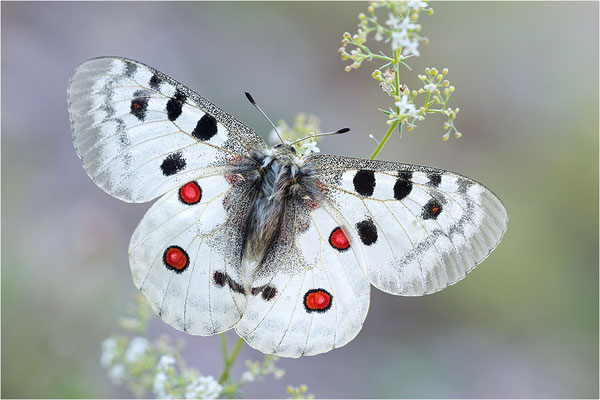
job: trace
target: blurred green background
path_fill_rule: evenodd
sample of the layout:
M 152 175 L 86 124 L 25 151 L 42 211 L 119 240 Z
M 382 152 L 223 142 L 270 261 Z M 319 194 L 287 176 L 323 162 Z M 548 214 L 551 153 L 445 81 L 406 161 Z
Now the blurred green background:
M 317 397 L 598 397 L 598 2 L 445 2 L 432 4 L 436 14 L 420 18 L 430 44 L 420 46 L 421 57 L 409 60 L 414 71 L 405 71 L 403 80 L 411 89 L 420 85 L 416 77 L 426 66 L 449 67 L 449 79 L 457 88 L 452 102 L 462 109 L 456 123 L 464 137 L 442 142 L 442 120 L 433 117 L 402 138 L 394 137 L 379 158 L 430 165 L 459 172 L 486 184 L 504 201 L 510 216 L 507 234 L 492 255 L 463 281 L 433 296 L 404 299 L 373 290 L 370 312 L 360 335 L 346 346 L 323 355 L 279 362 L 287 372 L 282 380 L 247 385 L 247 397 L 283 397 L 286 385 L 306 384 Z M 135 290 L 128 267 L 127 249 L 130 236 L 148 206 L 125 204 L 105 194 L 86 175 L 73 149 L 66 105 L 66 89 L 71 73 L 82 60 L 102 55 L 120 55 L 143 61 L 187 84 L 266 136 L 269 126 L 243 97 L 249 90 L 272 118 L 290 121 L 300 110 L 318 115 L 324 129 L 353 128 L 344 139 L 329 138 L 320 143 L 322 152 L 366 157 L 376 145 L 367 135 L 382 136 L 387 127 L 378 107 L 388 108 L 389 102 L 370 75 L 376 64 L 365 64 L 359 70 L 346 73 L 337 53 L 343 31 L 355 32 L 358 13 L 366 9 L 366 2 L 234 3 L 48 3 L 2 2 L 2 390 L 1 397 L 128 397 L 132 394 L 111 384 L 99 364 L 100 341 L 116 330 L 117 322 Z M 218 337 L 191 337 L 155 321 L 152 335 L 164 333 L 187 340 L 185 359 L 206 374 L 218 375 L 222 369 Z M 261 359 L 261 355 L 245 346 L 240 358 Z

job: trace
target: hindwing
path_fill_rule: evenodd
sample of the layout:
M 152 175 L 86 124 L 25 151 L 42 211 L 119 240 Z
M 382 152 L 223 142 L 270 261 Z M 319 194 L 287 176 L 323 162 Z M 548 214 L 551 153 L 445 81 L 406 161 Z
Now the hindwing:
M 129 257 L 134 283 L 146 296 L 155 312 L 166 322 L 178 329 L 197 335 L 209 335 L 225 331 L 233 326 L 240 318 L 246 307 L 246 295 L 241 274 L 242 248 L 245 232 L 244 228 L 252 198 L 252 189 L 240 181 L 232 187 L 223 175 L 218 175 L 192 181 L 168 192 L 152 206 L 133 233 L 129 248 Z
M 362 326 L 369 307 L 370 287 L 366 274 L 361 268 L 362 250 L 353 244 L 350 250 L 332 247 L 331 238 L 333 232 L 341 232 L 338 222 L 327 209 L 320 207 L 312 208 L 310 202 L 288 199 L 285 208 L 285 214 L 279 235 L 251 281 L 254 295 L 248 298 L 248 302 L 244 315 L 235 327 L 237 333 L 253 347 L 263 352 L 288 357 L 297 357 L 322 353 L 344 345 L 357 335 Z

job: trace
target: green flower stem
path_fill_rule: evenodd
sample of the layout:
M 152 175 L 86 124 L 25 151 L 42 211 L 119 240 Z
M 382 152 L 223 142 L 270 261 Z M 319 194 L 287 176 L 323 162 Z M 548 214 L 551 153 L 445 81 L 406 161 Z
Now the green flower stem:
M 396 126 L 399 122 L 398 120 L 397 120 L 393 122 L 383 138 L 373 153 L 370 157 L 371 160 L 374 160 L 384 146 L 391 135 Z M 402 129 L 401 124 L 400 126 L 400 134 Z
M 223 354 L 224 362 L 224 369 L 218 381 L 219 384 L 230 383 L 231 380 L 230 375 L 230 371 L 239 353 L 244 342 L 243 338 L 239 338 L 230 356 L 228 356 L 227 351 L 227 346 L 224 332 L 221 335 L 221 342 Z
M 226 338 L 225 332 L 220 334 L 220 339 L 222 351 L 224 366 L 226 366 L 228 361 L 228 352 Z

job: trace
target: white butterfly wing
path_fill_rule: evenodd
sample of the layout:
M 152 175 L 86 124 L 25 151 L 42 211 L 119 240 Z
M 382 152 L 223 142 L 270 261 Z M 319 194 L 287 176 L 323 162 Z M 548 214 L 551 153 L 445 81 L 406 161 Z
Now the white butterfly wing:
M 365 272 L 361 269 L 359 259 L 363 256 L 359 247 L 351 244 L 351 248 L 335 249 L 329 243 L 333 231 L 340 233 L 338 224 L 329 211 L 321 207 L 311 210 L 309 205 L 290 201 L 286 205 L 286 216 L 278 239 L 257 272 L 252 284 L 253 295 L 249 296 L 246 310 L 242 318 L 235 327 L 238 334 L 246 340 L 249 345 L 263 352 L 288 357 L 297 357 L 322 353 L 344 345 L 354 338 L 361 329 L 369 307 L 370 287 Z
M 88 174 L 103 190 L 120 199 L 129 202 L 147 202 L 170 190 L 199 177 L 221 172 L 231 159 L 247 154 L 248 149 L 260 149 L 265 147 L 263 140 L 249 128 L 204 98 L 168 76 L 144 64 L 123 58 L 105 57 L 86 61 L 77 68 L 71 80 L 68 92 L 69 108 L 75 148 Z
M 241 282 L 241 251 L 244 232 L 243 225 L 250 207 L 251 196 L 245 184 L 230 185 L 224 176 L 212 176 L 192 181 L 166 194 L 151 207 L 134 232 L 129 247 L 130 262 L 134 283 L 146 296 L 155 312 L 159 314 L 163 320 L 176 328 L 192 334 L 209 335 L 225 331 L 230 328 L 239 320 L 246 306 L 246 295 Z
M 369 280 L 376 287 L 386 292 L 399 295 L 414 296 L 433 293 L 462 279 L 468 272 L 485 259 L 500 241 L 507 225 L 508 215 L 502 203 L 491 191 L 475 181 L 457 174 L 429 167 L 326 155 L 312 156 L 307 162 L 313 162 L 317 170 L 316 176 L 326 189 L 325 197 L 327 202 L 339 212 L 346 222 L 349 234 L 365 251 Z

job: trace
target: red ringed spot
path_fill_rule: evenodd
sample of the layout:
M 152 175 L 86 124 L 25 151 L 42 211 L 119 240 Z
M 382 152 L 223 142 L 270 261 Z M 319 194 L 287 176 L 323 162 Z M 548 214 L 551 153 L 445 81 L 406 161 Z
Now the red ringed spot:
M 132 106 L 136 109 L 140 109 L 141 107 L 142 106 L 138 103 L 134 102 L 133 104 L 132 102 Z
M 172 270 L 177 273 L 181 273 L 188 267 L 189 263 L 189 256 L 181 247 L 177 246 L 171 246 L 166 249 L 163 255 L 163 262 L 168 269 Z
M 190 205 L 197 204 L 201 199 L 202 195 L 202 191 L 200 187 L 196 182 L 193 181 L 186 184 L 180 188 L 179 193 L 179 200 L 185 204 Z
M 331 246 L 340 251 L 345 251 L 351 246 L 346 236 L 340 227 L 336 227 L 331 233 L 329 238 L 329 242 Z
M 324 289 L 318 288 L 320 289 L 312 289 L 307 292 L 304 297 L 304 305 L 307 312 L 324 312 L 328 310 L 331 306 L 332 302 L 332 295 Z

